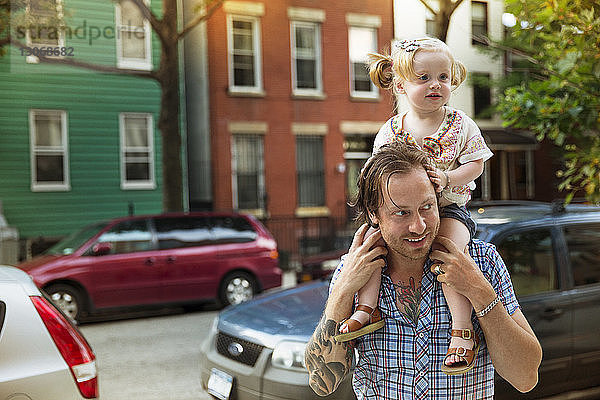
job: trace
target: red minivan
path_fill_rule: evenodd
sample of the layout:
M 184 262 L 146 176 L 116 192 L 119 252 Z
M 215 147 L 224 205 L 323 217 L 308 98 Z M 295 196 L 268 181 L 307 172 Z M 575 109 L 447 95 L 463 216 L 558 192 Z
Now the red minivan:
M 17 266 L 32 277 L 37 286 L 43 289 L 60 308 L 74 320 L 100 309 L 155 304 L 188 303 L 217 298 L 223 305 L 240 303 L 249 299 L 258 292 L 281 285 L 281 274 L 276 241 L 264 226 L 252 216 L 232 213 L 170 213 L 157 215 L 124 217 L 87 226 L 61 241 L 41 255 Z

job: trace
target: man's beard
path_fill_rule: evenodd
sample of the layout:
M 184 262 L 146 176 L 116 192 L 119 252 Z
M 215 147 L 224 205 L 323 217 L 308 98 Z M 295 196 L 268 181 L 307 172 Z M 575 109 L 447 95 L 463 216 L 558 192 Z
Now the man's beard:
M 406 258 L 410 260 L 421 260 L 427 256 L 430 253 L 433 242 L 438 233 L 439 229 L 439 222 L 433 230 L 429 231 L 427 238 L 425 240 L 429 241 L 428 245 L 422 247 L 418 249 L 414 249 L 409 246 L 405 241 L 406 237 L 397 240 L 393 239 L 386 242 L 388 248 L 401 256 Z M 420 237 L 423 235 L 419 235 L 415 237 Z

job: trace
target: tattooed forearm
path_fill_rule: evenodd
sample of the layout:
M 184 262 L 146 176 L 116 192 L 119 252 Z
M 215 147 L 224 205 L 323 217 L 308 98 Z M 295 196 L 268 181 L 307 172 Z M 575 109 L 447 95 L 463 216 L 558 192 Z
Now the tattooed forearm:
M 347 342 L 341 343 L 336 342 L 332 337 L 337 334 L 340 323 L 331 320 L 327 320 L 324 315 L 307 345 L 305 356 L 306 365 L 309 372 L 309 385 L 318 396 L 325 396 L 333 392 L 349 371 L 352 362 L 353 350 L 351 346 Z

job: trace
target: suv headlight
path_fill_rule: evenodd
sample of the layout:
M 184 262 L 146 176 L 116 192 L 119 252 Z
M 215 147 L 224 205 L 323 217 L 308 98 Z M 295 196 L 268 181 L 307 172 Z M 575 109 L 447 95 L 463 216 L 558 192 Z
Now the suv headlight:
M 305 370 L 305 362 L 304 355 L 306 347 L 306 343 L 289 341 L 282 341 L 276 345 L 273 351 L 271 362 L 273 366 L 285 369 L 300 369 Z

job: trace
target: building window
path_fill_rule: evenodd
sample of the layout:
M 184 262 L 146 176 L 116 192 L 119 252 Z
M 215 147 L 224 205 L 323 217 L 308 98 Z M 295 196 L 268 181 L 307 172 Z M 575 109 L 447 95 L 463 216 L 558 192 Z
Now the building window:
M 471 76 L 473 90 L 474 108 L 474 117 L 477 119 L 492 119 L 491 100 L 490 73 L 472 73 Z
M 26 57 L 26 62 L 31 63 L 38 63 L 39 61 L 37 54 L 42 48 L 50 47 L 52 48 L 65 46 L 65 37 L 62 23 L 63 15 L 62 0 L 27 0 L 26 7 L 27 18 L 29 19 L 28 28 L 25 33 L 27 46 L 31 48 L 33 54 Z M 60 54 L 56 56 L 45 52 L 44 56 L 48 57 L 61 58 Z
M 297 136 L 296 141 L 296 156 L 298 180 L 298 207 L 316 207 L 325 206 L 324 166 L 323 141 L 323 136 Z
M 115 13 L 117 32 L 116 38 L 117 56 L 117 67 L 127 69 L 152 70 L 151 49 L 151 30 L 150 23 L 143 17 L 141 12 L 132 0 L 120 0 L 116 5 Z
M 437 37 L 436 32 L 436 25 L 435 16 L 429 9 L 425 8 L 426 33 L 426 35 L 435 38 Z M 426 3 L 435 10 L 439 10 L 439 2 L 436 0 L 431 0 Z
M 485 2 L 472 1 L 471 5 L 472 19 L 472 44 L 485 44 L 488 36 L 488 16 L 487 3 Z
M 33 191 L 61 191 L 70 190 L 68 162 L 67 119 L 66 111 L 56 110 L 30 110 L 29 114 L 31 157 L 31 175 Z
M 141 113 L 120 113 L 120 120 L 121 162 L 121 189 L 153 189 L 156 187 L 154 174 L 153 119 L 151 114 Z
M 261 62 L 260 43 L 260 30 L 259 19 L 255 17 L 248 17 L 236 15 L 228 15 L 228 34 L 229 70 L 229 88 L 230 92 L 262 92 Z
M 292 73 L 293 91 L 295 95 L 322 95 L 321 59 L 321 43 L 320 24 L 315 22 L 291 21 L 292 65 Z
M 377 33 L 375 29 L 363 27 L 349 27 L 349 48 L 351 97 L 361 97 L 376 98 L 378 93 L 368 74 L 367 57 L 368 53 L 372 53 L 377 51 Z
M 232 160 L 233 208 L 240 210 L 253 210 L 257 212 L 265 209 L 265 185 L 264 176 L 263 137 L 260 135 L 233 134 Z

